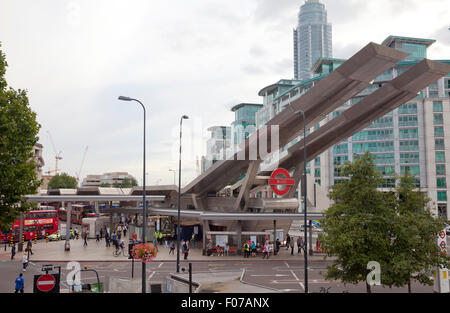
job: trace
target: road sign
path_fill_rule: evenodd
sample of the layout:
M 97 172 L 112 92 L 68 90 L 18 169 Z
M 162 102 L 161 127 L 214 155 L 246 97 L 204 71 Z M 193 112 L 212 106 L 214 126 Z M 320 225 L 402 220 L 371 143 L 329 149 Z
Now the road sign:
M 294 185 L 295 181 L 295 180 L 291 179 L 291 178 L 288 171 L 282 168 L 279 168 L 274 171 L 273 172 L 268 182 L 275 194 L 282 196 L 288 193 L 292 185 Z M 278 189 L 277 185 L 285 185 L 285 186 L 282 190 Z M 275 178 L 279 175 L 284 176 L 284 178 Z
M 34 285 L 33 292 L 36 293 L 59 293 L 59 283 L 60 279 L 59 278 L 59 274 L 45 274 L 43 275 L 35 275 L 34 278 Z

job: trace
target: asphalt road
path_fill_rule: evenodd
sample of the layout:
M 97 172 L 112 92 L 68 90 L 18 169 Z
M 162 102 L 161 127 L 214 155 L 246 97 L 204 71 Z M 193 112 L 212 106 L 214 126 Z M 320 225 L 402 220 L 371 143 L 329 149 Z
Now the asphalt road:
M 214 262 L 204 261 L 192 261 L 193 273 L 214 273 L 235 271 L 243 273 L 242 280 L 247 283 L 265 287 L 277 291 L 289 293 L 303 293 L 305 286 L 303 261 L 297 261 L 259 260 L 252 259 L 240 261 Z M 365 283 L 344 286 L 340 281 L 325 281 L 321 273 L 326 271 L 327 261 L 310 261 L 308 269 L 308 279 L 309 292 L 320 292 L 322 288 L 330 293 L 341 293 L 345 291 L 352 293 L 366 293 Z M 132 270 L 131 262 L 86 262 L 81 264 L 81 268 L 86 266 L 97 271 L 101 282 L 107 282 L 110 277 L 131 278 Z M 22 270 L 21 261 L 0 261 L 0 292 L 9 293 L 14 291 L 14 280 Z M 154 262 L 147 264 L 147 276 L 149 281 L 162 282 L 166 276 L 176 271 L 176 262 Z M 33 289 L 33 275 L 42 274 L 41 270 L 43 263 L 31 262 L 24 274 L 26 293 L 31 293 Z M 372 286 L 372 292 L 377 293 L 406 293 L 408 288 L 384 288 L 380 286 Z M 61 281 L 61 289 L 68 289 L 66 275 L 73 269 L 66 269 L 67 262 L 58 262 L 53 265 L 60 265 L 62 270 Z M 82 283 L 95 283 L 97 279 L 94 272 L 82 272 L 81 277 Z M 434 292 L 432 286 L 424 286 L 414 283 L 412 287 L 412 292 L 430 293 Z M 134 271 L 134 277 L 141 277 L 142 264 L 135 262 Z M 188 269 L 187 263 L 182 262 L 180 267 Z M 108 291 L 108 284 L 105 284 L 105 291 Z

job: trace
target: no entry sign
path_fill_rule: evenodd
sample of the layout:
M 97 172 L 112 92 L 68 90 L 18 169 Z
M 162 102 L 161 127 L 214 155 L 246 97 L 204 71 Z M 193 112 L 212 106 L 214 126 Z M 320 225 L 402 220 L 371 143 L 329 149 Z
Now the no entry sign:
M 35 275 L 34 278 L 34 289 L 33 287 L 35 293 L 59 293 L 59 274 L 46 274 L 42 275 Z
M 292 185 L 296 182 L 292 179 L 291 179 L 288 171 L 282 168 L 279 168 L 274 171 L 273 172 L 269 180 L 269 184 L 276 195 L 282 196 L 288 193 Z M 279 184 L 280 185 L 286 186 L 282 189 L 278 189 Z M 281 176 L 281 178 L 276 178 L 277 176 Z

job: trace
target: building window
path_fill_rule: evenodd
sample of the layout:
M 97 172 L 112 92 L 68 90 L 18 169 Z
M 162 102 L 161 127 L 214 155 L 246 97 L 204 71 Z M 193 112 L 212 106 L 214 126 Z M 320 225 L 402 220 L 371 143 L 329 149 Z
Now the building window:
M 403 139 L 414 138 L 418 138 L 418 128 L 408 128 L 406 129 L 399 129 L 399 138 Z
M 409 116 L 399 116 L 399 126 L 418 126 L 418 122 L 417 115 L 413 115 Z
M 417 140 L 413 141 L 401 141 L 399 142 L 400 146 L 400 151 L 418 151 L 419 149 L 419 145 Z
M 445 148 L 444 139 L 435 139 L 435 150 L 445 150 Z
M 419 153 L 401 153 L 400 156 L 400 163 L 419 163 Z
M 315 158 L 315 166 L 320 166 L 320 157 L 316 157 L 318 158 Z
M 320 168 L 316 168 L 315 171 L 315 177 L 317 177 L 315 178 L 320 177 Z
M 447 192 L 445 191 L 437 191 L 437 195 L 438 201 L 447 201 Z
M 445 165 L 443 164 L 437 164 L 436 167 L 436 175 L 445 175 Z
M 415 176 L 419 176 L 420 174 L 420 166 L 401 166 L 401 175 L 404 175 L 406 171 L 407 172 L 411 175 Z
M 400 114 L 416 114 L 417 112 L 417 104 L 415 103 L 407 103 L 400 106 L 399 105 L 398 112 Z
M 446 178 L 444 177 L 440 177 L 436 179 L 437 187 L 438 188 L 446 188 Z
M 443 125 L 443 114 L 439 113 L 438 114 L 434 114 L 433 123 L 435 125 Z
M 382 174 L 384 176 L 389 176 L 394 174 L 395 172 L 395 167 L 393 166 L 378 166 L 374 168 L 376 170 Z
M 442 126 L 438 127 L 434 127 L 434 133 L 435 137 L 444 137 L 444 130 Z
M 433 101 L 433 112 L 443 112 L 443 108 L 442 103 L 441 101 Z
M 438 163 L 445 163 L 445 152 L 436 152 L 435 155 L 435 160 L 436 158 L 435 162 Z

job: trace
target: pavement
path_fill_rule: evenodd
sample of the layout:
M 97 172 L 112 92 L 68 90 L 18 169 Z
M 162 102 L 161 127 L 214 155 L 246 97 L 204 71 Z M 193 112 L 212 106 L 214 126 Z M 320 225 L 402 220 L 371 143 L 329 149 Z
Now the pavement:
M 59 262 L 76 261 L 80 262 L 87 261 L 120 262 L 131 262 L 126 255 L 114 256 L 113 251 L 115 250 L 114 246 L 107 247 L 104 238 L 98 242 L 94 239 L 88 239 L 88 245 L 84 247 L 82 239 L 72 239 L 70 242 L 70 251 L 65 251 L 64 246 L 66 241 L 54 241 L 46 243 L 45 240 L 38 240 L 32 247 L 33 255 L 30 254 L 30 261 L 48 262 Z M 244 260 L 253 261 L 262 260 L 262 256 L 252 257 L 248 259 L 244 259 L 242 255 L 216 256 L 218 255 L 206 256 L 202 255 L 201 243 L 197 243 L 190 247 L 188 261 L 240 261 Z M 303 254 L 296 254 L 297 248 L 295 247 L 293 256 L 285 247 L 281 247 L 279 254 L 270 256 L 269 260 L 278 261 L 285 261 L 304 260 Z M 154 261 L 166 262 L 175 261 L 177 257 L 176 252 L 169 255 L 169 248 L 165 248 L 164 245 L 158 245 L 158 253 Z M 5 252 L 5 245 L 0 245 L 0 260 L 10 260 L 11 256 L 11 249 L 8 245 Z M 324 260 L 325 254 L 316 254 L 308 257 L 308 260 L 315 261 Z M 21 260 L 22 256 L 21 252 L 16 252 L 15 260 Z M 128 240 L 125 238 L 125 255 L 128 250 Z M 180 252 L 180 258 L 183 263 L 184 256 Z M 332 258 L 327 258 L 327 260 L 332 260 Z

